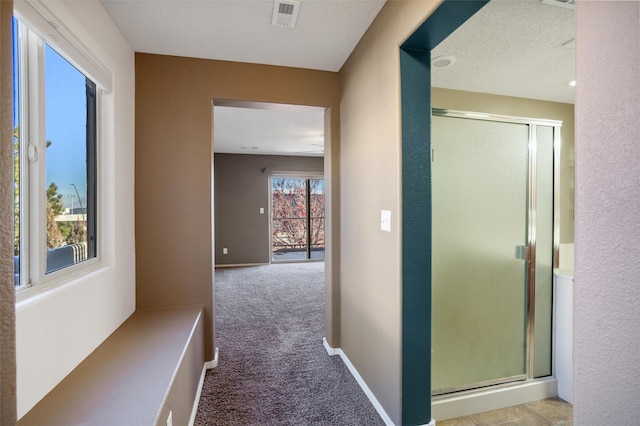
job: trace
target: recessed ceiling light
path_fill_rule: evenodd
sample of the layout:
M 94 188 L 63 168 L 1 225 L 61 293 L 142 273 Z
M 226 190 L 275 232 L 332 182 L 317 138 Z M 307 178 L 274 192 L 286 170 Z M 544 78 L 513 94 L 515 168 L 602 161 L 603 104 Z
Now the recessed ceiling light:
M 454 56 L 439 56 L 432 59 L 432 67 L 439 68 L 445 68 L 449 67 L 455 63 L 456 59 Z
M 573 87 L 577 86 L 576 85 L 576 80 L 573 80 L 569 82 L 569 85 Z

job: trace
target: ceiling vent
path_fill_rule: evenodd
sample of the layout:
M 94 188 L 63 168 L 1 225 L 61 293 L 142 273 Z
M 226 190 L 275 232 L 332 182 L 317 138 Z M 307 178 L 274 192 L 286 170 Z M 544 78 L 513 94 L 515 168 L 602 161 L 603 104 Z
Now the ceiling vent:
M 540 0 L 542 1 L 542 3 L 550 5 L 557 6 L 570 9 L 575 9 L 575 0 Z
M 274 5 L 272 21 L 272 25 L 280 27 L 290 28 L 294 28 L 297 20 L 300 5 L 300 1 L 292 0 L 275 0 Z

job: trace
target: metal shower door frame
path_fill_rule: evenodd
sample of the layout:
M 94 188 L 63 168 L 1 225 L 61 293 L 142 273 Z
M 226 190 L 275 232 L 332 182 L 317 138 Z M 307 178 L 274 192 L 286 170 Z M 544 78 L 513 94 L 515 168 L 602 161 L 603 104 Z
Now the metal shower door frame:
M 536 271 L 537 195 L 537 126 L 544 126 L 553 128 L 553 268 L 558 268 L 560 235 L 559 224 L 559 192 L 561 137 L 561 121 L 534 118 L 530 118 L 466 111 L 432 108 L 432 116 L 489 121 L 514 124 L 522 124 L 528 126 L 528 152 L 527 225 L 527 244 L 525 248 L 526 274 L 526 312 L 525 335 L 526 339 L 525 358 L 525 374 L 508 377 L 446 389 L 432 390 L 432 396 L 446 395 L 457 392 L 535 379 L 534 375 L 535 331 L 535 304 L 536 292 L 535 279 Z

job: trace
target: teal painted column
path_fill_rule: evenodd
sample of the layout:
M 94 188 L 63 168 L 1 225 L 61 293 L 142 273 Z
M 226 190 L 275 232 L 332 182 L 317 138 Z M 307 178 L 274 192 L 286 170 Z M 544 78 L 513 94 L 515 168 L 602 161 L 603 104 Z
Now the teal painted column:
M 402 138 L 402 267 L 403 284 L 402 306 L 402 425 L 428 424 L 431 419 L 431 190 L 430 131 L 431 119 L 430 51 L 410 50 L 401 50 Z
M 488 0 L 446 0 L 403 44 L 400 51 L 402 112 L 402 359 L 402 425 L 425 425 L 431 421 L 431 234 L 432 230 L 431 199 L 431 142 L 430 138 L 431 122 L 431 72 L 430 62 L 431 50 L 486 4 Z

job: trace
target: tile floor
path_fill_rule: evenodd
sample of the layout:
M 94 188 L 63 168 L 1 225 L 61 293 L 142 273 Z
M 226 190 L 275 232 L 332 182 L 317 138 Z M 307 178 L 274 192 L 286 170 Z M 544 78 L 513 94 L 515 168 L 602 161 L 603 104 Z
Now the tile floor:
M 558 425 L 569 426 L 573 425 L 573 406 L 559 398 L 552 398 L 544 400 L 468 416 L 442 421 L 436 421 L 436 426 L 496 426 L 500 425 L 505 426 L 509 425 L 518 426 L 554 426 Z

